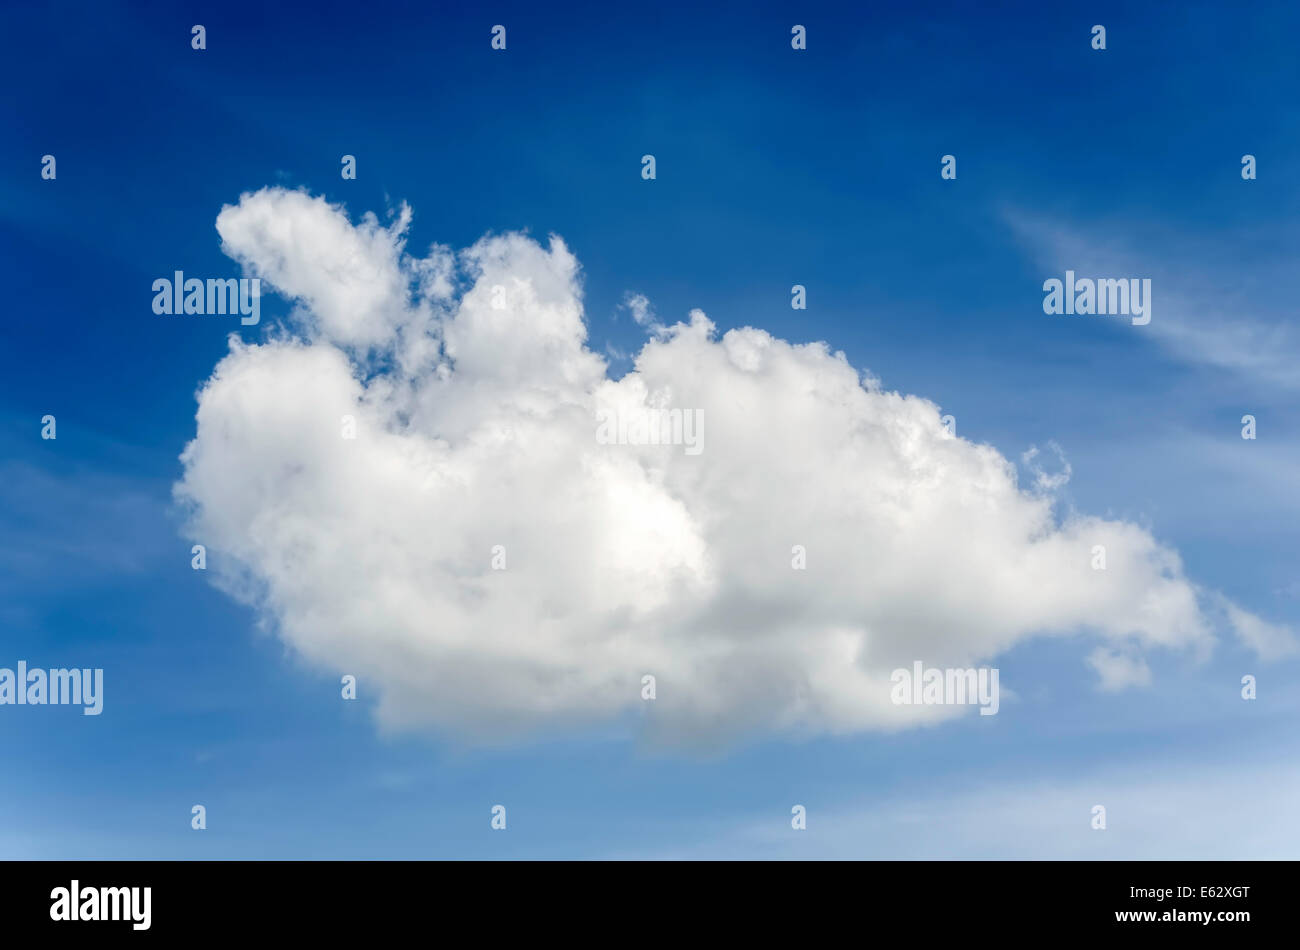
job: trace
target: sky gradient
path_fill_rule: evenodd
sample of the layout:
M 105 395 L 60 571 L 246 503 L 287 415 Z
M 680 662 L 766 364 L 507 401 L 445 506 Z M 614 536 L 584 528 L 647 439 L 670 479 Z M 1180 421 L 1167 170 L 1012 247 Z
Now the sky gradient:
M 954 5 L 741 4 L 620 9 L 504 3 L 484 12 L 423 5 L 325 4 L 312 16 L 254 5 L 113 5 L 9 10 L 0 45 L 5 143 L 0 152 L 0 270 L 8 290 L 0 384 L 0 665 L 103 667 L 106 711 L 0 706 L 0 855 L 13 858 L 1021 857 L 1294 858 L 1300 668 L 1294 653 L 1266 659 L 1220 628 L 1208 653 L 1149 652 L 1150 684 L 1104 691 L 1086 661 L 1097 642 L 1084 634 L 1024 639 L 994 657 L 1004 687 L 1001 712 L 894 731 L 859 729 L 799 736 L 763 729 L 704 751 L 644 743 L 632 714 L 490 744 L 442 730 L 391 731 L 375 720 L 373 696 L 340 702 L 337 672 L 305 662 L 259 616 L 194 571 L 173 488 L 185 475 L 178 456 L 195 435 L 196 392 L 228 350 L 228 333 L 259 343 L 292 308 L 268 293 L 257 328 L 222 317 L 159 317 L 150 310 L 152 280 L 171 273 L 239 277 L 214 225 L 222 208 L 261 188 L 299 189 L 345 207 L 352 222 L 410 205 L 409 250 L 470 247 L 486 233 L 559 234 L 580 265 L 587 344 L 619 379 L 647 339 L 623 301 L 641 293 L 668 324 L 699 307 L 721 332 L 751 326 L 793 343 L 823 341 L 890 391 L 923 396 L 955 417 L 958 435 L 1012 459 L 1056 443 L 1071 469 L 1056 506 L 1135 523 L 1180 555 L 1187 577 L 1282 629 L 1300 626 L 1300 441 L 1295 218 L 1300 164 L 1295 5 L 1006 4 L 985 11 Z M 1042 282 L 1065 273 L 1153 279 L 1153 323 L 1044 315 Z M 506 833 L 489 828 L 494 803 L 510 808 Z M 507 51 L 489 49 L 494 23 L 508 26 Z M 793 23 L 808 26 L 808 50 L 790 49 Z M 794 803 L 808 807 L 807 831 L 789 828 Z M 207 26 L 207 50 L 190 49 L 193 23 Z M 791 285 L 807 287 L 807 310 L 790 309 Z M 1109 810 L 1104 834 L 1088 824 L 1095 803 Z M 357 180 L 339 178 L 343 154 L 357 156 Z M 957 156 L 957 180 L 939 178 L 943 154 Z M 1258 676 L 1258 700 L 1240 698 L 1244 674 Z M 57 156 L 57 180 L 40 179 L 43 154 Z M 58 439 L 40 439 L 44 414 L 57 415 Z M 1258 179 L 1242 180 L 1242 155 L 1258 157 Z M 207 830 L 190 829 L 193 804 L 207 807 Z M 1089 47 L 1095 23 L 1107 26 L 1107 49 Z M 641 180 L 644 153 L 656 155 L 657 179 Z M 1258 438 L 1241 439 L 1242 415 L 1256 416 Z

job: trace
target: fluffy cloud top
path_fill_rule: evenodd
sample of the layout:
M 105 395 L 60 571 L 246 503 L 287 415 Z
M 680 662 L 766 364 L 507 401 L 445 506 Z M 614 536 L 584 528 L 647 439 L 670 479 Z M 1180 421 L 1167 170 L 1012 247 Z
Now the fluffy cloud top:
M 487 237 L 458 255 L 436 245 L 424 259 L 406 253 L 407 208 L 387 228 L 371 215 L 355 226 L 341 209 L 300 192 L 266 188 L 221 211 L 216 223 L 226 252 L 298 305 L 291 328 L 258 345 L 236 339 L 199 394 L 196 437 L 185 450 L 177 494 L 190 508 L 189 534 L 209 547 L 226 588 L 262 611 L 286 642 L 313 664 L 356 675 L 385 724 L 481 738 L 643 712 L 662 738 L 705 741 L 755 731 L 819 732 L 890 728 L 960 713 L 952 707 L 896 706 L 890 701 L 890 672 L 918 661 L 944 668 L 984 663 L 1028 637 L 1088 631 L 1105 647 L 1092 661 L 1109 681 L 1133 681 L 1143 651 L 1158 647 L 1204 654 L 1214 639 L 1207 600 L 1185 577 L 1177 554 L 1131 523 L 1055 513 L 1052 495 L 1064 476 L 1041 476 L 1028 490 L 996 449 L 947 436 L 934 403 L 883 389 L 822 343 L 792 344 L 750 326 L 719 335 L 701 311 L 670 328 L 655 324 L 630 373 L 615 381 L 586 342 L 578 262 L 558 236 L 544 246 L 519 233 Z M 596 438 L 601 420 L 676 409 L 700 413 L 703 451 L 691 455 L 680 445 L 620 444 Z M 1290 635 L 1234 607 L 1233 626 L 1275 653 Z M 657 678 L 657 700 L 641 700 L 644 674 Z M 1092 569 L 1094 545 L 1106 546 L 1106 571 Z M 806 570 L 791 569 L 794 546 L 806 550 Z M 344 438 L 344 416 L 356 419 L 356 438 Z M 504 548 L 505 570 L 493 569 L 495 546 Z

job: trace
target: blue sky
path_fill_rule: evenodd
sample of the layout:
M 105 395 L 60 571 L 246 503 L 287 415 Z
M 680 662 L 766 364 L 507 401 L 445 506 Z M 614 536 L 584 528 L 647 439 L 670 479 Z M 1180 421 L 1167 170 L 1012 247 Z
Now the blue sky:
M 1300 625 L 1300 444 L 1295 213 L 1300 166 L 1294 6 L 1061 4 L 996 7 L 739 4 L 631 7 L 496 4 L 490 11 L 328 3 L 311 15 L 259 5 L 89 5 L 8 11 L 0 47 L 4 81 L 0 245 L 8 315 L 0 359 L 0 663 L 105 668 L 105 714 L 92 719 L 66 707 L 0 707 L 0 855 L 25 858 L 972 857 L 1284 857 L 1298 853 L 1300 826 L 1284 809 L 1296 789 L 1297 659 L 1264 662 L 1222 630 L 1208 658 L 1152 652 L 1150 686 L 1099 691 L 1084 636 L 1026 639 L 995 658 L 1008 691 L 1001 712 L 889 733 L 759 734 L 705 755 L 646 746 L 628 716 L 486 745 L 437 730 L 395 734 L 376 725 L 370 698 L 341 703 L 335 673 L 304 662 L 258 617 L 193 571 L 172 492 L 195 427 L 196 391 L 226 352 L 229 331 L 258 342 L 290 305 L 268 295 L 261 326 L 152 314 L 150 283 L 161 274 L 238 276 L 213 225 L 223 206 L 266 186 L 307 190 L 360 215 L 411 205 L 410 247 L 467 247 L 488 232 L 558 233 L 580 262 L 590 349 L 633 354 L 646 337 L 620 305 L 628 291 L 644 294 L 667 322 L 701 307 L 721 331 L 752 325 L 791 342 L 824 340 L 891 390 L 922 395 L 955 416 L 959 435 L 1016 459 L 1031 446 L 1057 442 L 1072 467 L 1062 506 L 1137 523 L 1181 555 L 1188 577 L 1278 626 Z M 1043 314 L 1041 282 L 1070 268 L 1105 276 L 1154 278 L 1153 324 Z M 1114 803 L 1103 835 L 1087 824 L 1094 803 Z M 508 832 L 489 829 L 490 806 L 509 806 Z M 790 831 L 791 804 L 808 806 L 808 831 Z M 508 50 L 488 49 L 494 23 L 508 26 Z M 790 49 L 791 24 L 808 26 L 808 50 Z M 1259 699 L 1241 700 L 1243 674 L 1259 675 Z M 1257 155 L 1259 179 L 1241 180 L 1241 155 Z M 43 414 L 58 416 L 58 440 L 39 438 Z M 957 180 L 939 179 L 941 155 L 957 156 Z M 790 309 L 793 283 L 808 287 L 808 310 Z M 358 179 L 340 180 L 342 154 L 357 156 Z M 1107 26 L 1107 50 L 1089 48 L 1092 24 Z M 190 830 L 194 803 L 207 806 L 208 830 Z M 193 23 L 207 26 L 207 50 L 189 48 Z M 640 179 L 642 154 L 656 155 L 657 180 Z M 39 177 L 43 154 L 57 156 L 57 180 Z M 1244 413 L 1258 418 L 1256 441 L 1239 437 Z

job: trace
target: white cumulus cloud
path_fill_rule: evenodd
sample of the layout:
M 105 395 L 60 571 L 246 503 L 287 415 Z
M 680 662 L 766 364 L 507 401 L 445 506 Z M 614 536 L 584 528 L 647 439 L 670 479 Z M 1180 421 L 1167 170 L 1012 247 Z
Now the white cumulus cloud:
M 1178 555 L 1135 524 L 1055 511 L 1052 493 L 1069 471 L 1019 486 L 1014 466 L 992 447 L 948 436 L 933 402 L 885 390 L 823 343 L 792 344 L 750 326 L 721 334 L 699 310 L 677 325 L 655 327 L 624 378 L 610 380 L 603 357 L 587 348 L 578 261 L 558 236 L 543 244 L 521 234 L 490 235 L 459 254 L 438 246 L 418 258 L 404 248 L 411 212 L 404 207 L 387 227 L 370 215 L 354 226 L 342 209 L 303 193 L 274 188 L 243 196 L 216 219 L 225 252 L 298 305 L 290 326 L 257 345 L 235 339 L 199 393 L 196 438 L 185 448 L 177 495 L 189 508 L 188 534 L 208 548 L 223 587 L 256 608 L 295 652 L 323 669 L 355 674 L 387 727 L 427 727 L 472 740 L 644 714 L 654 734 L 672 742 L 710 742 L 763 731 L 836 732 L 898 727 L 961 713 L 950 707 L 894 706 L 889 675 L 896 667 L 985 664 L 1027 637 L 1085 632 L 1126 658 L 1157 647 L 1206 655 L 1215 637 L 1205 594 L 1185 577 Z M 697 414 L 701 449 L 597 440 L 599 418 L 670 418 L 674 410 Z M 1240 612 L 1233 625 L 1273 648 L 1290 635 Z M 642 700 L 642 676 L 656 676 L 656 700 Z M 1106 570 L 1092 569 L 1094 545 L 1106 547 Z M 792 569 L 795 546 L 806 550 L 806 570 Z M 344 438 L 345 416 L 355 421 L 355 438 Z

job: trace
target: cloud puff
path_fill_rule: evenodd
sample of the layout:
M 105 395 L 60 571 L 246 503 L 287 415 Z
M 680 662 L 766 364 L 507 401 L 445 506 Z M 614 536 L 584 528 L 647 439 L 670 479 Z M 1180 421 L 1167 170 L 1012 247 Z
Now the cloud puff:
M 521 234 L 488 236 L 458 255 L 436 245 L 424 259 L 406 253 L 407 208 L 386 228 L 371 215 L 355 226 L 341 209 L 299 192 L 265 188 L 222 210 L 217 223 L 225 251 L 300 305 L 292 328 L 258 345 L 236 339 L 199 394 L 196 438 L 186 447 L 177 495 L 190 508 L 189 535 L 208 546 L 221 584 L 264 614 L 288 645 L 321 668 L 356 674 L 382 722 L 480 739 L 639 714 L 665 740 L 709 742 L 758 731 L 837 732 L 896 727 L 960 713 L 951 707 L 893 705 L 889 673 L 916 660 L 938 667 L 984 664 L 1028 637 L 1084 631 L 1128 655 L 1156 647 L 1206 654 L 1214 638 L 1210 621 L 1176 554 L 1134 524 L 1054 511 L 1055 475 L 1022 489 L 1013 466 L 993 448 L 947 435 L 933 402 L 884 390 L 823 343 L 792 344 L 750 326 L 722 334 L 699 310 L 672 327 L 656 327 L 624 377 L 611 381 L 603 358 L 587 348 L 578 262 L 558 236 L 543 245 Z M 644 420 L 673 418 L 698 420 L 699 454 L 680 444 L 648 444 Z M 627 440 L 597 438 L 602 419 L 630 421 Z M 642 676 L 656 676 L 656 700 L 642 700 Z M 1106 547 L 1106 570 L 1092 569 L 1095 545 Z M 796 545 L 806 553 L 806 569 L 794 569 Z
M 1099 677 L 1099 688 L 1107 692 L 1119 691 L 1130 687 L 1148 685 L 1151 681 L 1151 673 L 1144 657 L 1130 654 L 1114 648 L 1098 647 L 1087 658 L 1088 665 L 1096 671 Z
M 630 292 L 626 292 L 621 306 L 630 313 L 635 323 L 656 332 L 662 329 L 662 325 L 657 322 L 652 307 L 648 298 L 641 294 Z
M 1294 633 L 1287 628 L 1267 622 L 1230 602 L 1226 598 L 1218 597 L 1219 602 L 1235 635 L 1266 661 L 1293 656 L 1300 650 Z

